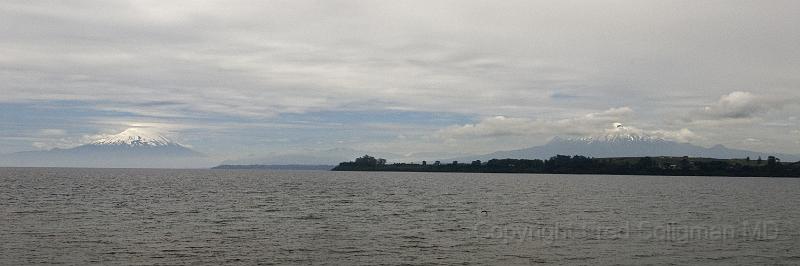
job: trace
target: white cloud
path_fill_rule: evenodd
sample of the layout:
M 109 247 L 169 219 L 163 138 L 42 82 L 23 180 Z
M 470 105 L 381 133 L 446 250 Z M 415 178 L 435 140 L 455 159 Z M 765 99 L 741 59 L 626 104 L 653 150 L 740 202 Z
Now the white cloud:
M 50 145 L 46 143 L 42 142 L 34 142 L 33 141 L 32 146 L 37 148 L 40 149 L 46 149 L 50 148 Z
M 43 129 L 38 132 L 38 135 L 43 136 L 62 136 L 67 134 L 65 130 L 61 129 Z
M 717 118 L 749 118 L 756 114 L 765 110 L 768 108 L 763 100 L 748 92 L 735 91 L 721 97 L 714 105 L 706 106 L 703 110 L 705 115 Z
M 505 136 L 516 136 L 533 135 L 539 133 L 547 129 L 548 125 L 540 121 L 523 118 L 511 118 L 503 116 L 496 116 L 483 119 L 479 122 L 474 124 L 469 124 L 458 126 L 453 126 L 443 129 L 436 133 L 437 137 L 447 139 L 461 137 L 482 137 Z
M 797 105 L 800 95 L 795 94 L 773 95 L 767 95 L 741 91 L 736 91 L 723 95 L 714 103 L 706 106 L 701 109 L 690 112 L 686 120 L 709 124 L 720 124 L 744 122 L 762 118 L 770 112 L 779 111 L 788 106 Z M 778 122 L 771 122 L 775 124 Z
M 28 138 L 31 144 L 34 148 L 42 150 L 46 150 L 56 148 L 71 148 L 85 143 L 85 137 L 78 137 L 62 136 L 58 137 L 54 136 L 40 136 L 38 137 L 32 137 Z
M 626 107 L 612 108 L 601 112 L 595 113 L 586 114 L 586 118 L 590 119 L 603 118 L 609 118 L 618 119 L 622 117 L 626 117 L 631 115 L 635 112 L 630 107 L 624 106 Z
M 674 130 L 654 129 L 656 130 L 646 130 L 620 123 L 613 123 L 612 127 L 604 129 L 604 134 L 608 135 L 621 133 L 658 138 L 680 142 L 691 142 L 702 138 L 686 127 Z
M 683 128 L 676 130 L 654 130 L 646 132 L 645 134 L 652 136 L 674 141 L 686 143 L 702 139 L 702 137 L 687 128 Z

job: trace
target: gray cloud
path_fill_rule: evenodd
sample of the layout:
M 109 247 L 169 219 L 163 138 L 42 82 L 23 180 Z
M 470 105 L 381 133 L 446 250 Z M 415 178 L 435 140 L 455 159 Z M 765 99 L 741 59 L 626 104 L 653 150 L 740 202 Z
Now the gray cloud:
M 0 91 L 2 103 L 30 103 L 67 100 L 86 103 L 96 110 L 122 112 L 136 117 L 106 118 L 129 124 L 141 120 L 167 120 L 162 126 L 178 120 L 199 117 L 230 117 L 263 121 L 289 113 L 359 109 L 365 102 L 386 110 L 462 113 L 485 118 L 471 128 L 460 125 L 442 131 L 465 136 L 517 137 L 509 145 L 525 142 L 523 131 L 545 134 L 583 134 L 624 114 L 598 113 L 611 106 L 629 106 L 637 115 L 622 116 L 627 123 L 655 130 L 688 128 L 712 142 L 752 137 L 747 129 L 735 136 L 728 130 L 743 123 L 779 122 L 797 125 L 796 121 L 781 121 L 794 107 L 773 108 L 773 98 L 797 98 L 800 85 L 800 30 L 800 1 L 606 1 L 598 2 L 576 1 L 375 1 L 82 1 L 3 1 L 0 5 Z M 773 143 L 794 143 L 783 138 L 785 132 L 769 127 L 760 133 L 775 137 Z M 800 151 L 800 147 L 794 144 L 782 148 Z M 750 93 L 730 93 L 751 87 Z
M 129 2 L 85 1 L 71 3 L 53 2 L 9 2 L 1 7 L 7 31 L 3 38 L 3 77 L 11 91 L 7 100 L 62 98 L 94 100 L 125 99 L 147 99 L 155 95 L 167 101 L 185 102 L 202 111 L 256 115 L 333 108 L 354 100 L 391 99 L 399 106 L 422 109 L 471 110 L 482 112 L 534 111 L 530 103 L 547 103 L 546 92 L 555 88 L 594 87 L 609 93 L 626 93 L 630 96 L 688 84 L 715 83 L 714 77 L 696 77 L 697 70 L 716 68 L 705 75 L 770 66 L 771 74 L 760 78 L 784 76 L 798 69 L 784 57 L 778 58 L 770 54 L 797 55 L 796 48 L 779 44 L 799 39 L 792 31 L 783 31 L 781 25 L 790 26 L 793 19 L 775 20 L 762 16 L 763 12 L 781 13 L 792 8 L 766 5 L 694 5 L 690 2 L 658 3 L 509 2 L 495 3 L 442 1 L 425 5 L 414 3 L 333 2 L 329 3 L 290 1 L 214 3 L 133 1 Z M 729 53 L 739 52 L 737 59 L 757 58 L 752 65 L 727 64 Z M 734 76 L 724 83 L 753 83 Z M 707 22 L 690 26 L 686 24 L 701 17 Z M 479 104 L 488 100 L 501 105 Z M 726 19 L 736 13 L 736 21 Z

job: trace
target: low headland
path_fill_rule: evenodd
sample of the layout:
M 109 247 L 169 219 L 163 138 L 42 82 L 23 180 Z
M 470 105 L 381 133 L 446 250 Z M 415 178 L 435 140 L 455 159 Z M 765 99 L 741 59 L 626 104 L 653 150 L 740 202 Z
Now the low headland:
M 383 171 L 406 172 L 458 172 L 481 173 L 528 173 L 551 174 L 597 174 L 620 175 L 700 176 L 796 177 L 800 177 L 800 162 L 789 163 L 781 162 L 779 158 L 773 157 L 753 159 L 748 158 L 740 159 L 724 159 L 681 157 L 638 157 L 592 158 L 578 155 L 574 156 L 558 155 L 545 160 L 535 159 L 492 159 L 485 162 L 478 160 L 467 163 L 463 163 L 456 161 L 444 163 L 437 161 L 431 163 L 424 161 L 420 163 L 395 163 L 389 164 L 383 159 L 366 155 L 349 162 L 343 162 L 331 170 L 336 171 Z
M 332 165 L 302 165 L 298 164 L 282 165 L 270 165 L 260 164 L 240 165 L 236 165 L 224 164 L 218 166 L 212 167 L 212 169 L 243 170 L 291 170 L 314 171 L 328 171 L 335 167 Z

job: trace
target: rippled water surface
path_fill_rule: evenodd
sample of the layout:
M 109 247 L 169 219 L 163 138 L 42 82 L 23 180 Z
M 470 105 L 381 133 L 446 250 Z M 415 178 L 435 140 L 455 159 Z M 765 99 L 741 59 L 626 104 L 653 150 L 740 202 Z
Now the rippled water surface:
M 65 263 L 70 264 L 345 264 L 429 265 L 434 264 L 528 264 L 545 263 L 568 264 L 773 264 L 800 265 L 800 179 L 751 178 L 478 174 L 434 173 L 289 172 L 217 170 L 48 169 L 0 168 L 0 265 Z

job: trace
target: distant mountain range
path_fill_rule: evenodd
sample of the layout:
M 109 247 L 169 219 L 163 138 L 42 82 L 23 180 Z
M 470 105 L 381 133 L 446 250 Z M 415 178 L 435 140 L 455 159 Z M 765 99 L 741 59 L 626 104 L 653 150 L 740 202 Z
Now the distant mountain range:
M 0 156 L 0 166 L 31 167 L 92 167 L 115 168 L 192 168 L 207 167 L 213 165 L 205 155 L 191 149 L 160 135 L 133 128 L 115 135 L 110 135 L 90 143 L 72 148 L 62 149 L 57 148 L 45 151 L 35 151 L 19 152 Z
M 645 135 L 628 132 L 625 128 L 618 128 L 618 131 L 598 136 L 578 138 L 570 138 L 556 137 L 544 145 L 515 150 L 499 151 L 482 155 L 456 155 L 444 153 L 417 153 L 404 155 L 389 153 L 380 153 L 344 148 L 286 153 L 282 153 L 225 161 L 222 165 L 336 165 L 341 162 L 351 161 L 366 154 L 379 158 L 383 158 L 391 162 L 418 162 L 424 160 L 432 161 L 437 160 L 448 163 L 453 161 L 468 162 L 475 160 L 482 160 L 511 158 L 518 159 L 547 159 L 556 155 L 580 155 L 598 158 L 609 157 L 678 156 L 703 157 L 708 158 L 729 159 L 750 157 L 754 160 L 761 156 L 765 161 L 768 156 L 775 156 L 787 162 L 800 160 L 798 155 L 759 152 L 728 148 L 722 145 L 718 145 L 708 148 L 688 143 L 682 143 Z
M 465 162 L 475 160 L 501 159 L 505 158 L 524 159 L 546 159 L 556 155 L 580 155 L 597 158 L 612 157 L 674 156 L 685 156 L 723 159 L 744 158 L 749 157 L 755 160 L 759 157 L 765 159 L 769 156 L 775 156 L 786 162 L 800 160 L 798 155 L 759 152 L 728 148 L 722 145 L 718 145 L 708 148 L 686 143 L 680 143 L 659 138 L 629 133 L 618 133 L 602 136 L 579 138 L 566 138 L 556 137 L 544 145 L 515 150 L 499 151 L 483 155 L 452 158 L 445 161 L 458 161 Z
M 609 157 L 678 156 L 683 156 L 728 159 L 749 157 L 754 160 L 760 157 L 776 156 L 785 162 L 800 161 L 799 155 L 758 152 L 729 148 L 719 145 L 708 148 L 686 143 L 681 143 L 660 138 L 635 134 L 623 130 L 606 135 L 581 138 L 566 138 L 556 137 L 544 145 L 521 149 L 495 152 L 482 155 L 465 155 L 453 153 L 436 153 L 424 152 L 404 155 L 389 153 L 378 153 L 347 148 L 279 153 L 225 161 L 221 165 L 336 165 L 341 162 L 350 161 L 365 154 L 386 159 L 390 162 L 418 162 L 422 160 L 449 162 L 453 161 L 466 162 L 477 160 L 502 159 L 506 158 L 521 159 L 546 159 L 556 155 L 580 155 L 598 158 Z M 129 168 L 205 168 L 220 164 L 200 153 L 160 135 L 137 129 L 130 129 L 118 134 L 107 136 L 87 144 L 67 149 L 55 149 L 44 151 L 19 152 L 0 156 L 0 166 L 27 167 L 96 167 Z

